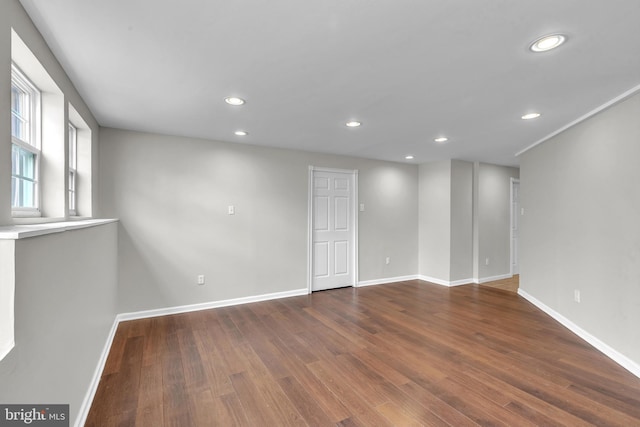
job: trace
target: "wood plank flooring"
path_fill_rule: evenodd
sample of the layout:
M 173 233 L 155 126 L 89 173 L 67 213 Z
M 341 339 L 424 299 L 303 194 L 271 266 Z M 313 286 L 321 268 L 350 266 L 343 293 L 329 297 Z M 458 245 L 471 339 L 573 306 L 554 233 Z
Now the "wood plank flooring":
M 475 285 L 449 288 L 418 281 L 413 281 L 362 288 L 349 288 L 320 292 L 306 296 L 120 323 L 86 426 L 390 426 L 588 426 L 640 426 L 640 381 L 516 294 Z
M 505 290 L 511 292 L 517 292 L 519 288 L 519 275 L 515 275 L 510 278 L 504 279 L 488 282 L 481 284 L 481 286 L 488 287 Z

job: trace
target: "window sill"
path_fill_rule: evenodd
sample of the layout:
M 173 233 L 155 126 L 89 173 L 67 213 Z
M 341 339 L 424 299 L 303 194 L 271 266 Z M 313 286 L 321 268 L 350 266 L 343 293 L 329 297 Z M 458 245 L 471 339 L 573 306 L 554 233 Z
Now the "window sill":
M 15 209 L 17 210 L 12 210 L 12 217 L 15 218 L 38 218 L 42 217 L 42 215 L 40 211 L 36 209 Z
M 91 227 L 117 222 L 117 219 L 84 219 L 68 221 L 37 224 L 5 226 L 0 227 L 0 240 L 14 240 L 50 234 Z

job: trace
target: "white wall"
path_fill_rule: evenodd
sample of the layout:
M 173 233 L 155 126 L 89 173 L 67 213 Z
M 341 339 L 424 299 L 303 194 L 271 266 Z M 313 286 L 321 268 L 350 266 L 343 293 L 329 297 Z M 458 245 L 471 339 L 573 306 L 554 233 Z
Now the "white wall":
M 637 187 L 640 182 L 640 95 L 635 95 L 523 154 L 521 160 L 521 206 L 526 210 L 521 222 L 521 289 L 636 363 L 640 364 L 640 243 L 640 192 Z M 574 302 L 574 289 L 581 290 L 581 303 Z
M 473 163 L 459 160 L 451 160 L 451 225 L 450 229 L 451 241 L 451 253 L 450 278 L 451 282 L 460 281 L 467 281 L 473 277 L 472 265 L 473 249 Z
M 112 224 L 24 239 L 15 241 L 15 347 L 0 363 L 0 402 L 22 404 L 70 404 L 71 425 L 75 419 L 89 387 L 116 314 L 117 293 L 117 224 Z M 4 258 L 3 267 L 9 268 Z
M 14 333 L 15 331 L 14 324 L 15 262 L 15 245 L 13 240 L 0 240 L 0 363 L 8 353 L 15 345 Z
M 419 186 L 420 214 L 419 218 L 420 276 L 445 284 L 460 284 L 485 281 L 510 274 L 510 178 L 519 176 L 518 168 L 456 160 L 420 164 Z M 489 257 L 489 266 L 484 262 Z
M 5 166 L 11 165 L 11 151 L 10 147 L 11 139 L 11 123 L 10 119 L 11 115 L 11 107 L 10 103 L 11 89 L 11 20 L 15 6 L 14 2 L 3 2 L 0 2 L 0 100 L 4 100 L 0 103 L 0 165 L 4 165 L 0 168 L 0 202 L 0 224 L 9 224 L 12 222 L 11 213 L 11 188 L 10 184 L 11 180 L 11 168 Z
M 110 129 L 102 129 L 100 142 L 101 200 L 105 216 L 120 218 L 119 262 L 120 312 L 129 312 L 305 289 L 307 285 L 308 167 L 313 166 L 359 170 L 359 202 L 365 204 L 365 211 L 359 213 L 359 265 L 360 281 L 365 281 L 417 274 L 418 238 L 417 166 L 320 154 Z M 195 285 L 197 274 L 205 274 L 207 283 L 203 286 Z M 227 205 L 235 205 L 235 215 L 227 215 Z M 390 265 L 385 264 L 385 257 L 391 257 Z
M 419 168 L 419 243 L 419 269 L 422 276 L 438 279 L 446 282 L 450 281 L 451 245 L 451 160 L 421 164 Z
M 0 363 L 0 402 L 25 404 L 44 403 L 69 403 L 73 423 L 87 391 L 116 314 L 117 270 L 117 228 L 116 224 L 14 241 L 4 241 L 0 253 L 0 285 L 4 289 L 15 289 L 15 346 Z M 48 198 L 43 203 L 43 213 L 56 217 L 65 216 L 66 195 L 64 182 L 66 174 L 62 166 L 65 158 L 63 141 L 66 130 L 67 105 L 71 102 L 92 133 L 86 152 L 97 153 L 98 125 L 66 74 L 17 0 L 1 0 L 0 6 L 0 146 L 0 226 L 11 225 L 15 221 L 11 215 L 11 167 L 10 92 L 13 28 L 26 47 L 31 58 L 35 57 L 57 89 L 56 109 L 47 118 L 47 137 L 59 139 L 57 144 L 48 145 L 47 150 L 55 148 L 55 153 L 46 153 L 61 160 L 54 169 L 45 167 L 43 175 L 52 176 L 45 191 L 55 199 L 53 206 Z M 97 198 L 87 194 L 87 189 L 97 190 L 97 155 L 87 159 L 91 163 L 92 175 L 86 174 L 81 187 L 85 198 L 82 202 L 82 213 L 86 215 L 97 211 Z M 45 88 L 43 96 L 47 101 L 54 95 Z M 59 120 L 53 126 L 50 120 L 54 117 Z M 87 165 L 82 165 L 83 171 L 88 169 Z M 52 128 L 57 135 L 52 137 Z
M 478 265 L 478 279 L 482 281 L 503 276 L 510 274 L 510 219 L 511 211 L 510 192 L 511 178 L 519 178 L 519 169 L 483 163 L 478 164 L 477 182 L 478 190 L 477 209 L 478 251 L 477 255 Z M 489 265 L 485 264 L 488 257 Z

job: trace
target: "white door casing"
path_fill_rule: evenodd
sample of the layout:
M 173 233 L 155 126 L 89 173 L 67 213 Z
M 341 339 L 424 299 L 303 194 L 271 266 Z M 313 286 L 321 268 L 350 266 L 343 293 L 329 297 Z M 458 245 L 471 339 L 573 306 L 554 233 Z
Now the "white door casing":
M 309 238 L 310 242 L 309 255 L 309 292 L 348 286 L 355 286 L 357 282 L 357 270 L 356 266 L 357 252 L 357 212 L 355 208 L 357 204 L 357 171 L 348 171 L 310 167 L 309 209 L 310 219 Z
M 519 239 L 520 207 L 519 201 L 520 183 L 519 179 L 511 178 L 511 224 L 510 231 L 511 241 L 510 250 L 511 267 L 510 271 L 512 275 L 519 274 L 519 262 L 518 251 Z

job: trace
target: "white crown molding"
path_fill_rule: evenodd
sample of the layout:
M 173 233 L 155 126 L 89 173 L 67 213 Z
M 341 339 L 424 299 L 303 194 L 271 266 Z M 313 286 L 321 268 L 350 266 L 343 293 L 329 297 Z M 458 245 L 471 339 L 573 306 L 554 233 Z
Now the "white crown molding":
M 515 157 L 519 156 L 565 131 L 592 117 L 616 104 L 621 102 L 639 92 L 640 92 L 640 85 L 638 85 L 605 103 L 575 120 L 539 140 L 522 150 L 516 153 Z

